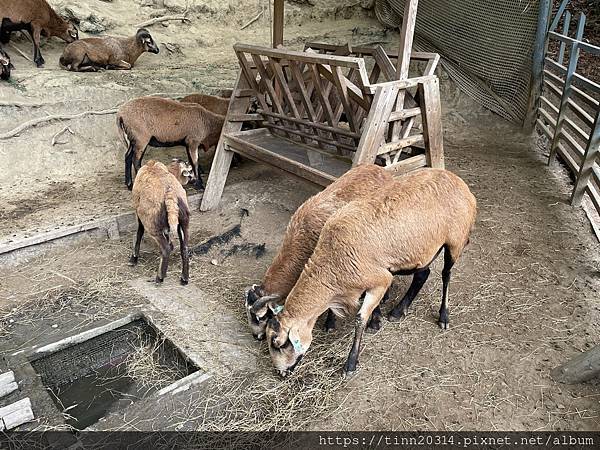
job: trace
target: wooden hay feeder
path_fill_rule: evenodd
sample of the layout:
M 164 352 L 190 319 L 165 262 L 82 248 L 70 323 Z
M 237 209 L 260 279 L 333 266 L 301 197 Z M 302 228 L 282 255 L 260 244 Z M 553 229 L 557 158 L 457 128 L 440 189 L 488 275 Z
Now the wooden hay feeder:
M 283 0 L 275 0 L 274 17 L 273 48 L 255 46 L 238 43 L 233 46 L 241 68 L 231 100 L 200 210 L 208 210 L 218 206 L 234 152 L 246 157 L 278 168 L 323 186 L 328 185 L 352 167 L 362 163 L 379 163 L 395 174 L 402 174 L 421 167 L 444 167 L 439 84 L 434 72 L 439 60 L 439 54 L 411 52 L 418 0 L 407 0 L 399 52 L 387 52 L 381 47 L 355 47 L 313 43 L 306 44 L 304 52 L 283 49 Z M 410 61 L 421 61 L 424 67 L 418 77 L 408 78 Z M 242 131 L 242 123 L 255 120 L 259 128 Z M 248 114 L 252 98 L 256 99 L 258 109 L 256 113 Z M 422 123 L 420 128 L 412 127 L 419 116 Z

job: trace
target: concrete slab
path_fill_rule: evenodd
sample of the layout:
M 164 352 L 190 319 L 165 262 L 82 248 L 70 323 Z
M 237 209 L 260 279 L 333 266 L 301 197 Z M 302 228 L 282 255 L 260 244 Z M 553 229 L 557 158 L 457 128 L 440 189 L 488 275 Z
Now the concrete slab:
M 243 323 L 217 299 L 210 296 L 194 285 L 183 286 L 179 285 L 177 277 L 174 276 L 159 286 L 144 279 L 133 280 L 129 284 L 153 306 L 155 310 L 145 310 L 144 313 L 193 360 L 205 371 L 215 374 L 225 374 L 237 371 L 254 371 L 257 365 L 259 352 L 257 345 Z

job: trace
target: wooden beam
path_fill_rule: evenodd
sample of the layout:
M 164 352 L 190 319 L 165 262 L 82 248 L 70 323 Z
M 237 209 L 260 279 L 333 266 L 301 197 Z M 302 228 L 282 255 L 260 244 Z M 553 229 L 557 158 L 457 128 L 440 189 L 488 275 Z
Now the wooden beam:
M 444 168 L 443 139 L 443 135 L 441 115 L 441 107 L 439 91 L 439 80 L 436 78 L 426 83 L 419 84 L 419 93 L 423 102 L 422 111 L 423 133 L 426 148 L 427 166 L 435 168 Z
M 571 200 L 571 205 L 579 205 L 590 179 L 597 156 L 600 152 L 600 109 L 596 115 L 594 127 L 590 136 L 583 158 L 572 195 Z
M 233 122 L 228 120 L 230 116 L 233 116 L 246 113 L 250 104 L 250 97 L 238 98 L 232 96 L 219 142 L 217 146 L 215 154 L 200 207 L 200 211 L 207 211 L 216 207 L 221 199 L 233 155 L 233 153 L 224 149 L 223 137 L 225 133 L 230 132 L 240 131 L 242 126 L 242 122 Z M 249 88 L 250 84 L 241 71 L 236 82 L 236 91 Z
M 18 426 L 31 421 L 34 420 L 34 416 L 31 405 L 30 399 L 28 397 L 4 407 L 0 408 L 0 431 L 10 430 Z
M 276 49 L 279 45 L 283 45 L 284 19 L 284 0 L 274 0 L 273 19 L 273 24 L 272 47 Z

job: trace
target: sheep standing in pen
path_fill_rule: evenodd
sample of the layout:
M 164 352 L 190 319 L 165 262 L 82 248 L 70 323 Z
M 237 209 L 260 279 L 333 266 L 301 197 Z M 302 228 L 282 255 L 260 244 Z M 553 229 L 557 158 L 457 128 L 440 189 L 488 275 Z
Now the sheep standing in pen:
M 45 62 L 41 54 L 40 47 L 40 40 L 41 36 L 49 37 L 56 36 L 68 43 L 75 42 L 78 38 L 78 30 L 73 24 L 59 16 L 45 0 L 0 0 L 0 42 L 4 44 L 9 43 L 11 32 L 25 30 L 30 34 L 33 42 L 34 57 L 34 61 L 38 67 L 41 67 Z
M 318 317 L 329 308 L 340 314 L 347 314 L 357 311 L 354 341 L 344 371 L 347 376 L 356 370 L 362 336 L 369 317 L 388 289 L 395 274 L 416 274 L 408 291 L 392 312 L 392 316 L 399 316 L 407 310 L 429 275 L 429 266 L 443 249 L 444 254 L 442 303 L 438 323 L 444 329 L 448 329 L 448 288 L 451 271 L 468 242 L 476 218 L 476 200 L 465 183 L 456 175 L 441 169 L 422 169 L 404 176 L 385 186 L 374 196 L 366 197 L 349 203 L 332 216 L 324 226 L 315 249 L 296 284 L 288 296 L 282 313 L 273 301 L 267 305 L 279 313 L 268 322 L 266 331 L 270 354 L 275 367 L 284 377 L 295 368 L 311 344 L 313 328 Z M 360 306 L 358 299 L 364 292 L 366 297 Z
M 96 71 L 100 69 L 108 69 L 127 70 L 131 69 L 139 57 L 146 52 L 158 54 L 159 50 L 148 30 L 142 28 L 138 30 L 135 36 L 126 38 L 107 36 L 81 39 L 66 46 L 59 61 L 64 69 L 72 71 Z
M 164 164 L 151 160 L 139 170 L 134 183 L 132 195 L 133 206 L 138 220 L 138 227 L 133 251 L 130 261 L 130 265 L 134 265 L 138 262 L 141 240 L 146 230 L 157 243 L 161 252 L 161 258 L 155 281 L 159 283 L 163 281 L 166 275 L 170 253 L 173 249 L 174 236 L 176 231 L 179 238 L 182 263 L 182 272 L 180 280 L 183 285 L 187 284 L 189 279 L 189 254 L 188 250 L 189 232 L 189 219 L 190 213 L 186 194 L 183 186 L 194 179 L 193 171 L 190 165 L 178 159 L 173 159 L 168 169 Z
M 201 106 L 158 97 L 149 96 L 135 99 L 126 103 L 119 108 L 117 114 L 117 125 L 120 136 L 127 149 L 125 156 L 125 182 L 130 190 L 133 184 L 132 173 L 132 165 L 138 171 L 147 146 L 170 147 L 181 145 L 186 147 L 187 154 L 196 178 L 196 186 L 197 190 L 203 190 L 204 186 L 200 177 L 201 171 L 198 161 L 198 149 L 201 145 L 205 151 L 218 143 L 224 121 L 224 116 L 212 113 Z
M 229 98 L 196 93 L 198 94 L 191 94 L 179 100 L 183 103 L 188 103 L 197 104 L 216 114 L 225 116 L 227 113 L 230 101 Z
M 303 203 L 292 216 L 278 252 L 264 276 L 261 285 L 254 285 L 246 291 L 245 304 L 249 323 L 254 337 L 258 340 L 264 339 L 267 320 L 273 316 L 266 303 L 278 302 L 279 306 L 283 305 L 285 299 L 296 283 L 303 269 L 313 252 L 326 221 L 343 206 L 354 200 L 373 195 L 386 184 L 393 181 L 392 175 L 382 167 L 370 164 L 364 164 L 353 168 L 323 190 Z M 376 330 L 380 329 L 381 312 L 376 308 L 368 325 L 369 329 Z M 326 331 L 335 328 L 335 315 L 329 310 L 325 325 Z
M 9 55 L 0 47 L 0 79 L 5 80 L 9 80 L 13 66 L 10 59 Z

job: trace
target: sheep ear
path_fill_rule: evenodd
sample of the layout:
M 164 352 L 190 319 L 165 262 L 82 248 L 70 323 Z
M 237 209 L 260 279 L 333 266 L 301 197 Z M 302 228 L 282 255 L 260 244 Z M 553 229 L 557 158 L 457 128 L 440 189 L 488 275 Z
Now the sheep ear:
M 288 338 L 287 333 L 282 333 L 280 324 L 277 318 L 275 317 L 268 320 L 268 327 L 276 334 L 271 337 L 271 343 L 274 348 L 279 348 L 283 346 L 286 342 Z
M 300 354 L 304 353 L 304 349 L 300 340 L 300 337 L 298 332 L 295 328 L 291 328 L 293 329 L 290 329 L 288 337 L 294 348 L 295 352 Z
M 281 300 L 281 296 L 277 294 L 271 294 L 273 295 L 264 296 L 258 299 L 253 305 L 250 311 L 258 317 L 258 318 L 262 318 L 267 313 L 270 308 L 271 312 L 276 307 L 277 303 Z

